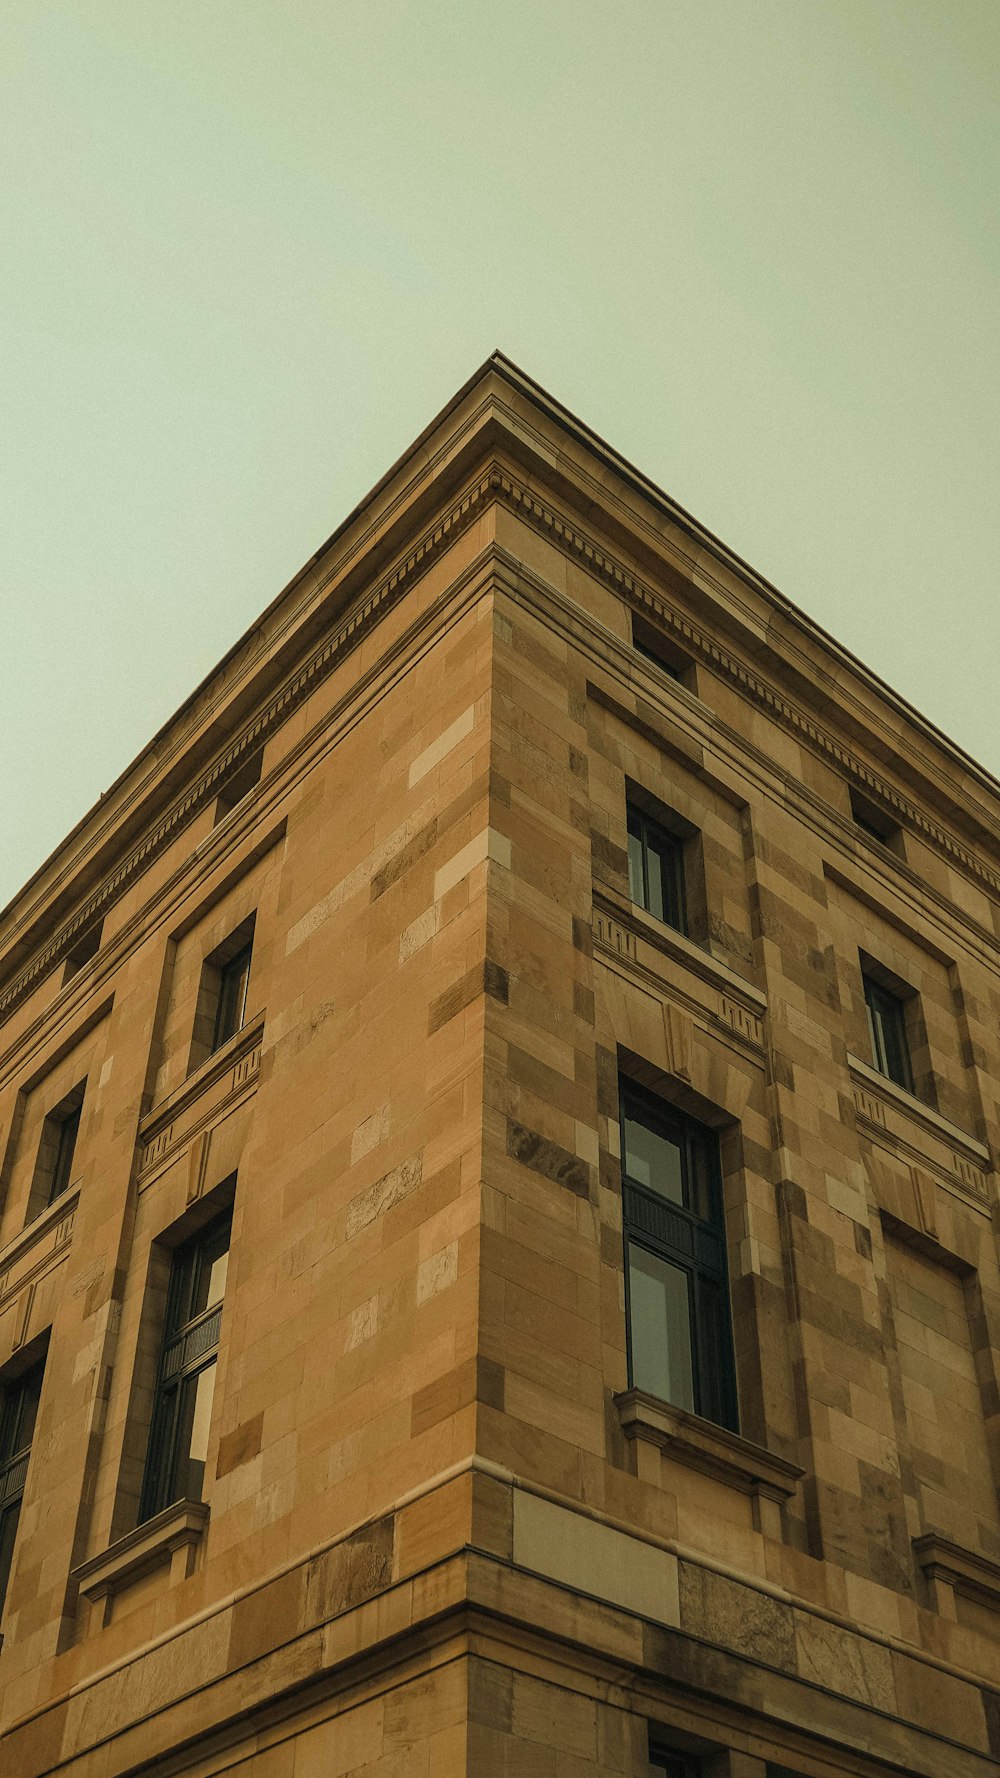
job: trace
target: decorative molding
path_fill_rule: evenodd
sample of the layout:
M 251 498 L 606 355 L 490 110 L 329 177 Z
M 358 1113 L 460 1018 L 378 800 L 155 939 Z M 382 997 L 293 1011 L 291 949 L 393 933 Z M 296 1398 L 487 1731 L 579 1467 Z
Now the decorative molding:
M 88 1559 L 71 1571 L 70 1579 L 76 1583 L 81 1594 L 94 1604 L 104 1603 L 104 1623 L 109 1623 L 114 1596 L 154 1569 L 170 1564 L 171 1582 L 186 1578 L 193 1571 L 197 1548 L 205 1533 L 210 1514 L 208 1503 L 180 1500 L 134 1529 L 101 1553 Z
M 763 1032 L 761 1018 L 738 1002 L 724 995 L 722 1002 L 723 1012 L 735 1033 L 759 1049 L 763 1043 Z
M 767 1535 L 781 1538 L 780 1509 L 795 1493 L 804 1469 L 709 1421 L 635 1388 L 614 1396 L 614 1403 L 625 1438 L 653 1447 L 657 1452 L 752 1496 L 755 1525 Z
M 737 687 L 741 694 L 839 769 L 849 779 L 995 895 L 1000 897 L 1000 875 L 960 844 L 793 703 L 773 689 L 696 624 L 672 609 L 659 594 L 509 473 L 495 464 L 468 486 L 404 556 L 353 607 L 310 658 L 276 688 L 263 708 L 155 823 L 73 915 L 61 925 L 35 957 L 0 991 L 0 1024 L 45 974 L 63 960 L 83 930 L 105 913 L 242 766 L 248 754 L 269 739 L 356 646 L 415 578 L 423 573 L 440 550 L 450 544 L 492 498 L 501 501 L 622 596 L 635 609 L 654 618 L 687 652 L 697 655 Z M 312 611 L 341 571 L 338 566 L 319 582 L 311 601 Z M 251 644 L 245 662 L 256 660 L 260 651 Z
M 0 992 L 0 1025 L 42 976 L 62 961 L 81 932 L 113 905 L 187 824 L 213 799 L 242 766 L 247 756 L 279 729 L 361 641 L 410 584 L 426 570 L 435 555 L 471 523 L 495 487 L 495 475 L 484 474 L 468 487 L 402 559 L 356 602 L 327 639 L 291 677 L 281 683 L 258 714 L 164 814 L 70 919 L 64 922 L 40 952 Z M 313 603 L 337 577 L 334 570 L 318 587 Z
M 498 471 L 490 478 L 500 498 L 534 527 L 612 587 L 642 614 L 653 617 L 688 653 L 698 655 L 767 714 L 826 759 L 832 760 L 845 776 L 886 808 L 897 821 L 909 825 L 950 860 L 989 888 L 995 896 L 1000 895 L 1000 874 L 961 845 L 845 746 L 824 731 L 810 715 L 768 685 L 691 620 L 675 612 L 660 595 L 508 473 Z
M 989 1177 L 993 1167 L 989 1148 L 850 1053 L 847 1058 L 851 1077 L 852 1095 L 857 1116 L 883 1143 L 887 1139 L 909 1165 L 922 1169 L 947 1174 L 952 1185 L 975 1200 L 980 1208 L 989 1203 Z M 927 1137 L 936 1147 L 928 1154 Z
M 927 1580 L 934 1605 L 940 1614 L 954 1621 L 956 1617 L 955 1595 L 959 1594 L 1000 1612 L 1000 1563 L 982 1556 L 933 1533 L 928 1533 L 912 1540 L 916 1559 Z
M 12 1350 L 17 1352 L 24 1343 L 27 1335 L 35 1293 L 36 1284 L 33 1280 L 24 1287 L 17 1300 L 15 1308 L 15 1318 L 12 1345 Z
M 0 1310 L 5 1309 L 12 1294 L 34 1287 L 45 1274 L 66 1257 L 71 1239 L 80 1192 L 80 1184 L 78 1179 L 73 1185 L 12 1240 L 0 1254 Z
M 188 1170 L 187 1203 L 193 1202 L 200 1196 L 204 1181 L 208 1144 L 208 1123 L 214 1123 L 238 1101 L 256 1088 L 261 1058 L 265 1014 L 263 1010 L 140 1121 L 138 1133 L 138 1175 L 141 1190 L 152 1170 L 174 1151 L 190 1143 Z
M 595 906 L 594 919 L 594 933 L 595 941 L 604 948 L 632 962 L 637 960 L 636 934 Z
M 676 1018 L 692 1012 L 707 1020 L 727 1039 L 734 1036 L 758 1052 L 764 1047 L 763 1019 L 767 1008 L 766 996 L 697 944 L 602 885 L 593 892 L 593 936 L 595 947 L 661 994 L 668 988 L 671 995 L 678 992 L 675 984 L 666 982 L 655 966 L 657 960 L 640 956 L 640 943 L 673 960 L 712 990 L 711 1002 L 691 989 L 682 995 L 686 1007 L 673 1006 L 672 1013 Z M 686 1079 L 691 1034 L 665 1026 L 668 1051 L 686 1062 L 674 1070 Z M 663 1019 L 669 1019 L 666 1004 Z

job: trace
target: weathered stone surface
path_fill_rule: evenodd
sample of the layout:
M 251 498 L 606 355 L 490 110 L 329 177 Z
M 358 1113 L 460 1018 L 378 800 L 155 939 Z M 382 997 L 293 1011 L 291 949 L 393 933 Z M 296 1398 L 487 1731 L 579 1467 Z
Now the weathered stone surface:
M 0 917 L 0 1391 L 45 1365 L 1 1630 L 0 1771 L 30 1778 L 245 1771 L 254 1778 L 466 1778 L 647 1778 L 650 1745 L 704 1751 L 705 1773 L 815 1770 L 987 1778 L 1000 1754 L 1000 1293 L 993 1162 L 1000 1151 L 997 793 L 986 777 L 502 361 L 491 362 Z M 722 1201 L 716 1231 L 698 1230 L 680 1265 L 726 1262 L 739 1429 L 654 1412 L 626 1425 L 620 1398 L 634 1383 L 619 1114 L 623 1075 L 693 1122 Z M 184 1363 L 217 1362 L 185 1481 L 206 1503 L 136 1537 L 175 1253 L 230 1206 L 233 1234 L 221 1317 L 197 1318 Z M 674 836 L 686 908 L 681 932 L 629 899 L 629 801 Z M 899 998 L 914 1092 L 874 1068 L 864 976 Z M 217 1043 L 221 971 L 253 935 L 244 1023 Z M 68 1179 L 50 1204 L 62 1118 L 81 1111 Z M 665 1198 L 636 1238 L 669 1244 L 687 1224 Z M 708 1413 L 724 1338 L 695 1364 Z M 683 1312 L 666 1328 L 647 1307 L 660 1353 L 684 1346 Z

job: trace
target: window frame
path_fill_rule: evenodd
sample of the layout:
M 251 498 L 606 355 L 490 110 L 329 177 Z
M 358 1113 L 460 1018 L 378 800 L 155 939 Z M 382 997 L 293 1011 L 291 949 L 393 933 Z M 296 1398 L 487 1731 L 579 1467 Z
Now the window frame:
M 3 1612 L 13 1566 L 20 1515 L 24 1497 L 44 1379 L 45 1361 L 43 1357 L 4 1386 L 0 1395 L 0 1617 Z M 33 1387 L 34 1395 L 30 1403 L 31 1419 L 26 1443 L 22 1431 L 25 1403 Z M 7 1526 L 12 1522 L 5 1554 L 4 1549 Z M 9 1449 L 4 1449 L 9 1439 Z
M 25 1212 L 25 1228 L 70 1189 L 76 1175 L 76 1159 L 82 1115 L 86 1096 L 87 1080 L 86 1075 L 47 1112 L 42 1121 Z
M 654 1744 L 649 1749 L 649 1764 L 650 1778 L 698 1778 L 702 1771 L 702 1761 L 697 1757 Z
M 183 1428 L 186 1390 L 204 1372 L 218 1364 L 226 1285 L 218 1299 L 195 1313 L 182 1316 L 183 1307 L 195 1298 L 205 1262 L 223 1230 L 228 1238 L 224 1253 L 231 1254 L 233 1208 L 231 1203 L 172 1251 L 170 1270 L 137 1522 L 141 1525 L 179 1500 L 196 1498 L 188 1492 L 177 1492 L 180 1464 L 190 1462 L 190 1452 L 184 1453 L 179 1439 Z M 214 1381 L 209 1419 L 214 1405 Z
M 245 1024 L 253 946 L 252 934 L 250 939 L 222 964 L 218 965 L 219 973 L 218 992 L 210 1054 L 214 1053 L 238 1034 Z
M 915 1097 L 913 1065 L 909 1042 L 904 998 L 883 984 L 871 971 L 862 964 L 861 974 L 869 1039 L 875 1071 Z M 894 1045 L 898 1066 L 894 1070 L 890 1050 Z
M 719 1138 L 715 1131 L 693 1119 L 625 1074 L 619 1076 L 619 1121 L 621 1154 L 623 1248 L 625 1276 L 626 1352 L 629 1388 L 643 1388 L 636 1380 L 633 1346 L 632 1292 L 630 1250 L 632 1245 L 683 1272 L 687 1280 L 692 1412 L 711 1423 L 738 1434 L 739 1414 Z M 626 1115 L 641 1123 L 642 1115 L 656 1123 L 679 1149 L 684 1203 L 676 1204 L 629 1174 Z M 718 1375 L 710 1381 L 706 1326 L 705 1289 L 717 1291 L 718 1314 L 717 1339 Z M 696 1177 L 699 1173 L 707 1194 L 709 1215 L 703 1216 L 690 1207 Z M 716 1394 L 718 1412 L 706 1411 L 710 1394 Z
M 73 1169 L 84 1101 L 81 1095 L 80 1102 L 58 1121 L 58 1134 L 48 1193 L 47 1205 L 51 1205 L 68 1190 L 72 1181 Z
M 633 905 L 639 906 L 653 918 L 684 936 L 688 936 L 688 918 L 684 839 L 651 814 L 633 798 L 626 797 L 626 820 L 629 890 Z M 649 853 L 651 840 L 655 841 L 661 860 L 661 885 L 664 912 L 658 914 L 650 905 Z M 638 843 L 640 883 L 634 882 L 632 840 Z M 665 877 L 662 868 L 663 857 L 669 859 L 669 870 Z M 636 898 L 636 886 L 641 890 L 641 899 Z

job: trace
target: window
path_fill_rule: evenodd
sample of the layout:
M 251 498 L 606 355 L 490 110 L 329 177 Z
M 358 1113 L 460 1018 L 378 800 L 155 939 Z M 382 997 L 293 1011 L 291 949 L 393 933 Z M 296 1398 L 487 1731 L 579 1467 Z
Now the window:
M 222 1311 L 228 1264 L 232 1213 L 229 1209 L 175 1252 L 169 1282 L 163 1341 L 140 1511 L 140 1523 L 180 1499 L 202 1500 Z
M 248 943 L 221 967 L 217 1007 L 212 1045 L 213 1052 L 238 1032 L 244 1023 L 251 958 L 252 945 Z
M 877 805 L 852 788 L 849 793 L 852 817 L 855 824 L 867 837 L 900 853 L 902 849 L 901 831 L 898 824 Z
M 74 1156 L 82 1109 L 82 1103 L 68 1113 L 59 1124 L 54 1166 L 49 1193 L 49 1203 L 55 1201 L 70 1185 Z
M 11 1570 L 16 1537 L 41 1389 L 44 1364 L 40 1363 L 8 1385 L 0 1395 L 0 1611 L 5 1599 Z
M 904 1002 L 900 997 L 885 987 L 870 973 L 863 971 L 862 978 L 874 1068 L 910 1093 L 914 1091 L 913 1077 L 905 1026 Z
M 634 639 L 634 646 L 636 651 L 656 664 L 658 668 L 677 682 L 681 682 L 681 670 L 663 658 L 659 652 L 639 639 Z
M 260 781 L 263 758 L 263 748 L 259 748 L 228 781 L 220 793 L 215 810 L 214 825 L 218 825 L 256 785 Z
M 698 1778 L 702 1768 L 701 1762 L 692 1757 L 653 1747 L 650 1751 L 650 1778 Z
M 629 801 L 627 813 L 629 887 L 632 901 L 669 926 L 683 933 L 687 932 L 683 842 L 679 836 L 669 831 L 635 803 Z
M 693 666 L 691 659 L 675 646 L 668 636 L 651 624 L 636 615 L 632 625 L 632 639 L 635 650 L 673 680 L 694 689 Z
M 64 985 L 96 954 L 100 946 L 104 920 L 100 920 L 86 931 L 67 956 L 62 979 Z
M 718 1141 L 714 1134 L 624 1077 L 620 1089 L 629 1385 L 736 1431 L 736 1393 L 729 1308 Z
M 44 1120 L 28 1204 L 27 1221 L 31 1220 L 66 1191 L 73 1182 L 75 1154 L 86 1084 L 86 1080 L 80 1082 L 53 1110 Z
M 241 1030 L 246 1020 L 255 922 L 255 914 L 250 914 L 210 953 L 204 956 L 188 1060 L 188 1073 L 193 1072 Z

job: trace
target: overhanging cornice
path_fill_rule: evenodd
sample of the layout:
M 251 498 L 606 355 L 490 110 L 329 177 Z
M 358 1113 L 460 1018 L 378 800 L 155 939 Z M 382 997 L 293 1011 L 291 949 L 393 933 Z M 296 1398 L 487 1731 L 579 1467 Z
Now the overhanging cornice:
M 459 532 L 496 500 L 676 637 L 681 646 L 870 796 L 994 896 L 1000 894 L 998 832 L 989 815 L 999 807 L 1000 787 L 772 588 L 500 354 L 493 355 L 334 533 L 6 910 L 9 937 L 0 1021 L 238 771 L 249 753 L 277 730 Z M 909 770 L 925 805 L 948 808 L 964 833 L 974 832 L 985 856 L 979 856 L 865 758 L 885 756 L 889 723 L 877 734 L 861 699 L 851 696 L 851 681 L 931 738 L 942 764 L 984 795 L 974 799 L 919 763 Z M 706 577 L 705 554 L 722 576 L 737 576 L 749 600 L 763 601 L 782 633 L 772 645 L 740 609 L 739 587 Z M 829 658 L 829 676 L 815 686 L 815 708 L 805 702 L 816 648 Z M 661 519 L 676 528 L 672 560 Z M 866 739 L 866 723 L 872 744 L 856 751 L 844 736 Z M 617 535 L 634 547 L 618 553 L 608 541 Z M 691 615 L 701 604 L 712 622 Z

